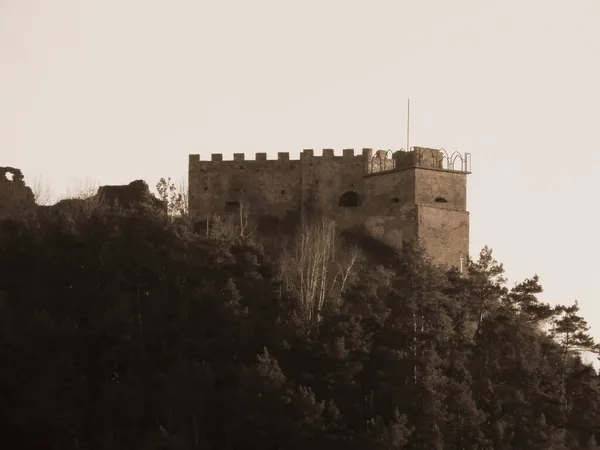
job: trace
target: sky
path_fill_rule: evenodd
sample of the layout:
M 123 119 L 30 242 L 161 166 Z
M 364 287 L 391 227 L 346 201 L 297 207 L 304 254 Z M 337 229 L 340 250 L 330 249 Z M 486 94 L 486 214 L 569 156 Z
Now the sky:
M 472 153 L 472 173 L 468 179 L 468 205 L 471 221 L 470 251 L 473 258 L 487 244 L 505 267 L 509 285 L 538 273 L 545 290 L 542 299 L 553 304 L 578 302 L 596 337 L 600 341 L 600 286 L 595 278 L 600 245 L 597 223 L 600 109 L 600 3 L 596 0 L 509 0 L 499 1 L 437 0 L 252 0 L 0 0 L 0 165 L 21 168 L 28 184 L 41 183 L 59 195 L 85 184 L 125 184 L 140 177 L 154 187 L 161 176 L 181 180 L 187 175 L 188 153 L 208 159 L 211 153 L 245 153 L 250 160 L 256 152 L 288 152 L 295 159 L 304 148 L 341 150 L 345 148 L 399 149 L 406 146 L 406 103 L 410 97 L 410 144 Z

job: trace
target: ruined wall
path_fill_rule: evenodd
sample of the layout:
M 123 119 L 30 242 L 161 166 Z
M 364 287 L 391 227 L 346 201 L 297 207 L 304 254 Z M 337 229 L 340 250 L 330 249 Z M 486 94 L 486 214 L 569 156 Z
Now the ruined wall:
M 35 197 L 31 189 L 25 184 L 23 175 L 21 170 L 11 167 L 0 167 L 0 218 L 9 216 L 15 214 L 21 213 L 35 207 Z
M 153 196 L 146 182 L 142 180 L 135 180 L 126 185 L 105 185 L 98 188 L 97 194 L 89 199 L 92 201 L 96 200 L 101 204 L 126 209 L 130 209 L 147 208 L 167 213 L 167 204 L 161 200 Z

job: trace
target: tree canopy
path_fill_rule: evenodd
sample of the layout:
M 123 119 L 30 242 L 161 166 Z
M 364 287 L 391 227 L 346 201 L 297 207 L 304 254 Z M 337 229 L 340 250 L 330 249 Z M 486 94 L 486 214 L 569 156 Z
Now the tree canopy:
M 537 300 L 542 288 L 537 276 L 507 287 L 502 266 L 485 247 L 463 275 L 431 265 L 417 244 L 408 243 L 400 253 L 345 238 L 326 219 L 305 225 L 275 248 L 262 243 L 260 233 L 220 233 L 214 229 L 196 232 L 177 203 L 175 219 L 153 209 L 129 210 L 97 206 L 74 211 L 48 209 L 0 220 L 0 435 L 3 449 L 357 449 L 594 449 L 600 435 L 600 389 L 597 371 L 582 360 L 581 353 L 599 351 L 576 304 L 551 306 Z M 182 200 L 163 183 L 163 200 Z

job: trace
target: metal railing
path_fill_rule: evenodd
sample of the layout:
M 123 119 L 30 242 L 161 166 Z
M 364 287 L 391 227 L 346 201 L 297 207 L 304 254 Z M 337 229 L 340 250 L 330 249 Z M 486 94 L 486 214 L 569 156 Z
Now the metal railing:
M 471 173 L 471 154 L 467 153 L 461 154 L 455 151 L 450 154 L 444 149 L 422 149 L 416 150 L 413 146 L 409 152 L 404 149 L 396 150 L 381 150 L 374 152 L 368 165 L 368 173 L 373 173 L 397 170 L 409 167 L 419 167 L 434 168 L 451 171 L 467 173 Z M 411 155 L 413 156 L 412 161 L 408 159 Z

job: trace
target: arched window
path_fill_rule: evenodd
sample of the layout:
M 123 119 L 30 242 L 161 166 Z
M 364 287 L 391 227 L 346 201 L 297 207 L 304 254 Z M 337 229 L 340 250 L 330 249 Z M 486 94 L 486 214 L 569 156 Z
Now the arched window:
M 447 203 L 448 201 L 443 197 L 436 197 L 435 200 L 435 202 L 440 203 Z
M 360 197 L 357 192 L 352 191 L 348 191 L 342 195 L 339 200 L 338 206 L 343 207 L 356 207 L 360 206 L 361 202 L 360 201 Z

